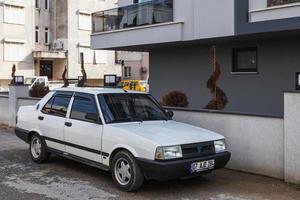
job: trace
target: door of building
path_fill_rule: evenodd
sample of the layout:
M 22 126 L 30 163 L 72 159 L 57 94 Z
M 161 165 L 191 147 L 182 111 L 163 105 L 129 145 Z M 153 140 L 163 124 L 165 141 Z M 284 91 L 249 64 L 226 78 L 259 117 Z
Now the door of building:
M 49 80 L 53 79 L 53 61 L 47 61 L 44 60 L 40 61 L 40 76 L 47 76 Z

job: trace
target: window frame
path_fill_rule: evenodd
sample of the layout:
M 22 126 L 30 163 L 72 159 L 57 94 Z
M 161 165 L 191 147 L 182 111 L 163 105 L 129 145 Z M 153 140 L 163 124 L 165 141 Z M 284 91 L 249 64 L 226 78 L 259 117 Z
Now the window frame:
M 132 67 L 130 66 L 124 66 L 124 76 L 125 78 L 129 78 L 132 77 Z M 129 72 L 129 74 L 128 76 L 126 72 Z M 129 71 L 126 70 L 130 69 L 129 70 Z
M 21 42 L 9 41 L 4 41 L 3 44 L 3 61 L 8 62 L 19 62 L 23 61 L 26 56 L 26 50 L 25 43 Z M 10 52 L 13 45 L 14 45 L 15 49 L 16 47 L 17 49 L 18 54 L 15 53 L 12 55 L 15 55 L 12 59 L 11 56 L 9 53 Z M 16 55 L 20 56 L 20 57 L 16 57 Z M 19 54 L 22 53 L 21 57 L 20 55 Z
M 90 123 L 94 124 L 103 125 L 103 123 L 99 110 L 98 106 L 96 102 L 96 96 L 91 94 L 76 92 L 75 93 L 73 96 L 72 103 L 70 106 L 69 119 L 74 120 Z M 74 102 L 77 96 L 77 98 L 80 98 L 85 99 L 89 99 L 91 100 L 93 104 L 96 109 L 96 112 L 98 116 L 98 121 L 96 122 L 94 122 L 82 119 L 72 118 L 72 114 Z
M 58 92 L 56 93 L 54 93 L 43 106 L 40 111 L 42 113 L 46 115 L 47 115 L 63 118 L 68 118 L 68 113 L 73 94 L 69 93 L 71 94 Z M 43 110 L 48 103 L 53 99 L 54 99 L 54 100 L 51 104 L 51 109 L 52 111 L 52 106 L 55 100 L 56 97 L 69 97 L 70 99 L 69 103 L 67 107 L 67 111 L 65 116 L 64 117 L 62 116 L 50 113 L 47 113 L 43 111 Z
M 42 7 L 40 5 L 40 0 L 35 0 L 35 9 L 39 9 L 38 10 Z
M 258 74 L 258 48 L 256 46 L 253 46 L 249 47 L 243 47 L 233 48 L 232 51 L 232 66 L 231 73 L 234 74 Z M 255 51 L 256 60 L 255 67 L 256 68 L 252 68 L 240 69 L 238 65 L 238 53 L 244 52 L 248 52 L 251 51 Z
M 35 29 L 35 44 L 39 44 L 40 42 L 40 30 L 39 26 L 36 26 Z
M 26 23 L 26 11 L 24 7 L 22 6 L 11 4 L 4 4 L 3 7 L 3 23 L 8 24 L 22 25 L 23 27 Z M 19 16 L 17 21 L 16 21 L 11 18 L 12 13 L 11 13 L 13 9 L 18 9 L 19 12 L 22 12 L 17 14 L 21 16 Z M 13 13 L 15 18 L 16 13 Z
M 49 9 L 49 0 L 44 0 L 44 9 L 48 11 Z
M 44 35 L 45 39 L 44 37 L 44 43 L 47 45 L 49 45 L 50 41 L 50 32 L 48 27 L 45 27 L 44 30 Z

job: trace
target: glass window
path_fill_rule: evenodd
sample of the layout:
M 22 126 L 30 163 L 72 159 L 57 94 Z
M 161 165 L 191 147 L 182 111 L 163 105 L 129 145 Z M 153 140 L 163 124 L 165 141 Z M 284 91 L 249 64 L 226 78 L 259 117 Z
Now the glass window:
M 99 100 L 104 117 L 107 123 L 127 122 L 136 121 L 141 121 L 162 120 L 167 120 L 168 118 L 164 111 L 154 99 L 152 96 L 145 94 L 132 94 L 126 93 L 128 94 L 107 94 L 99 95 Z
M 45 0 L 45 10 L 48 10 L 49 5 L 49 1 L 47 0 Z
M 49 28 L 47 27 L 45 27 L 45 44 L 49 44 Z
M 233 49 L 233 67 L 232 72 L 257 72 L 257 48 L 255 47 L 251 47 L 247 48 L 239 48 Z
M 48 114 L 49 114 L 62 117 L 66 117 L 68 107 L 71 97 L 72 96 L 54 96 L 56 97 L 52 97 L 44 107 L 42 110 L 43 113 Z
M 54 100 L 55 97 L 52 97 L 46 104 L 43 108 L 42 111 L 44 114 L 51 114 L 51 110 L 52 104 Z
M 25 11 L 24 7 L 21 7 L 13 5 L 5 5 L 4 8 L 4 21 L 5 23 L 20 24 L 25 24 Z
M 73 102 L 70 118 L 78 120 L 92 122 L 94 123 L 99 122 L 99 116 L 98 114 L 96 105 L 93 99 L 89 98 L 77 97 L 76 96 Z
M 20 61 L 24 60 L 26 56 L 25 45 L 22 43 L 8 42 L 4 42 L 4 60 L 7 61 Z
M 39 28 L 37 25 L 35 28 L 35 43 L 39 43 Z
M 92 22 L 91 15 L 89 14 L 83 13 L 79 13 L 78 20 L 79 20 L 78 23 L 78 29 L 83 30 L 91 31 L 92 29 L 91 25 L 92 26 L 91 20 Z

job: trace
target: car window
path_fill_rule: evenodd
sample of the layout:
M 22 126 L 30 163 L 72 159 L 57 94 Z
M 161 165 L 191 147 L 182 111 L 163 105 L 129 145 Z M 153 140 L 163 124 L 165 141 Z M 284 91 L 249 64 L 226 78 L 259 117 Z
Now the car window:
M 43 113 L 48 114 L 49 114 L 62 117 L 66 117 L 68 107 L 71 97 L 69 96 L 54 96 L 49 100 L 42 110 Z
M 99 122 L 99 114 L 98 114 L 96 105 L 94 100 L 91 98 L 75 97 L 73 103 L 70 118 L 73 119 L 90 122 L 96 123 Z
M 98 95 L 99 99 L 100 107 L 101 105 L 102 112 L 107 123 L 129 122 L 132 121 L 140 121 L 163 120 L 167 120 L 168 118 L 163 110 L 157 103 L 152 96 L 144 94 L 131 94 L 125 93 L 127 94 L 108 94 Z

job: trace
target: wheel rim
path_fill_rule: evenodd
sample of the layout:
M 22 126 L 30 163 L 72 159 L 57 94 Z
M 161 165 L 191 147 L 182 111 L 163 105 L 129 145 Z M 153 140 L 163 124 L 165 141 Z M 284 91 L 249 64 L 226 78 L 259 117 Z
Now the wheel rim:
M 117 180 L 119 184 L 123 185 L 127 185 L 131 180 L 132 175 L 131 173 L 131 169 L 130 165 L 126 159 L 122 158 L 121 158 L 117 160 L 115 165 L 114 168 L 114 172 L 116 179 Z
M 42 146 L 41 142 L 39 138 L 36 137 L 32 140 L 31 145 L 31 152 L 33 157 L 37 159 L 38 158 L 40 157 L 42 149 Z

